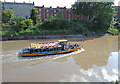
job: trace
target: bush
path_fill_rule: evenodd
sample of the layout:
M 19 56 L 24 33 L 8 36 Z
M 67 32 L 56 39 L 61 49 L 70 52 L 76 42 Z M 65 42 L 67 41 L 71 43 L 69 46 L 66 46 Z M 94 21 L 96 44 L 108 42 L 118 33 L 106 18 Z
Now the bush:
M 31 29 L 25 29 L 27 30 L 22 30 L 18 32 L 20 36 L 21 35 L 32 35 L 34 31 Z
M 46 30 L 57 29 L 55 30 L 60 29 L 64 29 L 68 28 L 68 21 L 66 19 L 54 17 L 50 17 L 50 19 L 49 17 L 47 21 L 46 19 L 41 26 L 41 28 Z
M 17 36 L 19 34 L 15 31 L 7 30 L 3 31 L 2 31 L 1 35 L 4 36 L 12 36 L 10 37 L 14 36 Z
M 118 22 L 117 21 L 114 25 L 114 27 L 120 31 L 120 23 Z
M 84 24 L 86 23 L 75 21 L 70 21 L 69 25 L 69 29 L 73 31 L 71 32 L 78 33 L 89 33 L 89 31 L 86 25 Z
M 27 20 L 23 20 L 16 23 L 12 25 L 11 25 L 14 30 L 18 32 L 22 30 L 30 29 L 33 25 L 33 21 L 30 19 L 25 19 Z
M 117 29 L 109 28 L 107 31 L 107 32 L 112 34 L 113 35 L 118 35 L 119 34 L 119 30 Z

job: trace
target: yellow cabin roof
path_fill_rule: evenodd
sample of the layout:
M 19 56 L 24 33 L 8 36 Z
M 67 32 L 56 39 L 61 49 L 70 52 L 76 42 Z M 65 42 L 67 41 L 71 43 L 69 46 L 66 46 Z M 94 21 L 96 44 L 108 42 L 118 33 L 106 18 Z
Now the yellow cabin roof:
M 44 43 L 32 43 L 30 44 L 30 48 L 43 48 L 56 47 L 61 47 L 61 45 L 56 45 L 57 42 L 50 42 L 46 43 L 42 44 Z
M 69 40 L 58 40 L 58 42 L 67 42 Z

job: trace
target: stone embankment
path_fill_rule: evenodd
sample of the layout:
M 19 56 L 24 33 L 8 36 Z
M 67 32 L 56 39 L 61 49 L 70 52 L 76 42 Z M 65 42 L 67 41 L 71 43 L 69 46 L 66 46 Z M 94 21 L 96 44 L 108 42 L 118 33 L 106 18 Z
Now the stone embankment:
M 109 34 L 101 33 L 98 34 L 94 33 L 92 34 L 78 34 L 64 35 L 39 35 L 35 36 L 37 35 L 28 36 L 24 35 L 25 36 L 18 36 L 14 37 L 16 36 L 12 37 L 13 36 L 9 37 L 1 37 L 0 41 L 1 39 L 1 41 L 12 40 L 22 40 L 35 39 L 56 39 L 69 38 L 75 38 L 88 37 L 98 37 L 106 35 L 110 35 Z

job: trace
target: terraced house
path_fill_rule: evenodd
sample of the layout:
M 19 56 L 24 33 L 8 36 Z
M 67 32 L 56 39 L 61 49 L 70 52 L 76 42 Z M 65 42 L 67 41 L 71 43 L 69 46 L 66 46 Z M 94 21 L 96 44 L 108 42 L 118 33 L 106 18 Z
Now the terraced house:
M 30 12 L 33 7 L 34 9 L 34 2 L 32 3 L 27 3 L 23 2 L 23 3 L 9 2 L 4 2 L 3 4 L 2 2 L 3 10 L 8 9 L 10 9 L 14 11 L 15 16 L 19 16 L 23 18 L 29 18 L 30 16 Z
M 35 6 L 35 8 L 37 8 L 42 21 L 43 21 L 49 17 L 50 16 L 56 16 L 59 11 L 61 11 L 64 17 L 65 18 L 70 20 L 73 19 L 71 20 L 76 19 L 81 19 L 82 17 L 81 16 L 77 16 L 73 14 L 70 8 L 62 7 L 57 6 L 56 8 L 52 8 L 52 6 L 50 7 L 44 7 L 44 5 L 42 6 Z

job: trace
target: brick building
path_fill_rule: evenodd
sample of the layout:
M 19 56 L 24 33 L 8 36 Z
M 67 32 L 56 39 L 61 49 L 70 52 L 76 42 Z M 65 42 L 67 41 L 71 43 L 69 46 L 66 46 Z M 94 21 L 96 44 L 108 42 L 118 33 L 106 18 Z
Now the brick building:
M 120 21 L 120 0 L 118 3 L 118 11 L 117 15 L 119 19 L 119 23 Z
M 32 3 L 27 3 L 23 2 L 23 3 L 9 2 L 4 2 L 3 4 L 2 2 L 3 10 L 8 9 L 13 10 L 14 11 L 14 15 L 17 16 L 19 16 L 23 18 L 29 18 L 30 16 L 30 12 L 33 7 L 34 9 L 34 2 Z
M 115 21 L 119 21 L 120 23 L 120 6 L 115 6 L 115 12 L 116 10 L 115 15 Z
M 42 21 L 43 21 L 49 17 L 50 16 L 56 16 L 59 11 L 61 11 L 64 17 L 65 18 L 70 20 L 73 19 L 71 20 L 76 19 L 81 19 L 81 17 L 79 16 L 74 15 L 71 10 L 71 9 L 65 7 L 61 7 L 57 6 L 56 8 L 48 7 L 44 7 L 44 5 L 42 6 L 35 6 L 35 8 L 37 8 Z

